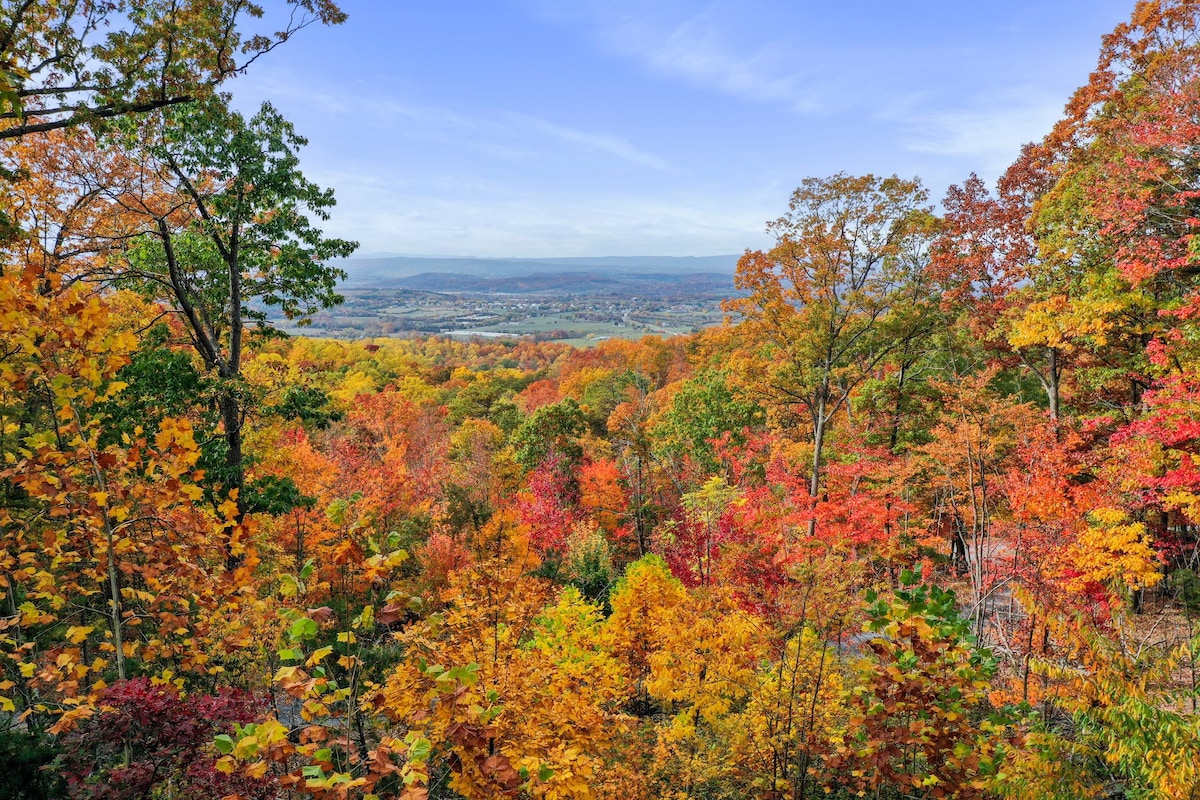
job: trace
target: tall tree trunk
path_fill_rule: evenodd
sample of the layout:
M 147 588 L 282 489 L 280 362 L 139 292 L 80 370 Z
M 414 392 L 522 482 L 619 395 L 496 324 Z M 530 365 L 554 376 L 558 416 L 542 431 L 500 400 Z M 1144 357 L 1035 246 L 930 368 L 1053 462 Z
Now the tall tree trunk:
M 1057 348 L 1049 347 L 1045 349 L 1047 362 L 1044 370 L 1037 367 L 1024 351 L 1018 351 L 1023 364 L 1034 373 L 1043 389 L 1047 402 L 1051 420 L 1056 423 L 1060 413 L 1060 383 L 1063 366 L 1061 362 L 1061 353 Z
M 105 532 L 107 554 L 106 575 L 110 599 L 109 614 L 115 649 L 114 656 L 119 680 L 125 680 L 127 676 L 125 657 L 123 649 L 123 615 L 120 602 L 120 585 L 116 551 L 116 530 L 106 505 L 100 508 Z M 96 489 L 107 497 L 108 489 L 105 476 L 95 452 L 89 448 L 89 457 Z M 84 427 L 77 408 L 72 407 L 76 423 L 81 431 Z
M 901 363 L 896 388 L 896 395 L 891 414 L 889 441 L 889 451 L 894 452 L 898 442 L 902 412 L 903 393 L 906 381 L 909 363 L 905 361 Z
M 816 534 L 816 511 L 823 459 L 823 450 L 827 421 L 824 415 L 824 402 L 819 407 L 814 419 L 813 452 L 809 484 L 810 504 L 810 509 L 812 516 L 809 521 L 808 532 L 810 537 Z
M 1057 422 L 1059 418 L 1060 398 L 1059 380 L 1061 367 L 1059 363 L 1059 351 L 1051 346 L 1048 350 L 1048 357 L 1046 387 L 1050 416 L 1052 421 Z
M 243 556 L 235 551 L 235 540 L 240 536 L 247 511 L 245 489 L 241 410 L 240 403 L 231 390 L 222 394 L 218 401 L 224 431 L 223 435 L 226 444 L 225 463 L 227 472 L 225 486 L 226 490 L 236 490 L 236 510 L 233 527 L 226 548 L 226 567 L 231 570 L 236 569 L 243 562 Z
M 231 392 L 223 394 L 219 401 L 219 404 L 224 431 L 223 435 L 227 449 L 225 456 L 226 466 L 228 470 L 227 488 L 238 490 L 238 504 L 237 521 L 240 525 L 246 512 L 242 492 L 244 485 L 244 470 L 242 440 L 241 408 L 237 399 Z
M 889 453 L 894 455 L 898 442 L 902 412 L 903 393 L 909 364 L 907 360 L 901 360 L 897 383 L 895 400 L 891 413 L 889 440 Z M 885 509 L 884 528 L 885 536 L 890 542 L 892 534 L 891 512 L 892 504 L 892 498 L 890 494 L 885 499 Z M 908 348 L 906 343 L 904 355 L 908 356 Z

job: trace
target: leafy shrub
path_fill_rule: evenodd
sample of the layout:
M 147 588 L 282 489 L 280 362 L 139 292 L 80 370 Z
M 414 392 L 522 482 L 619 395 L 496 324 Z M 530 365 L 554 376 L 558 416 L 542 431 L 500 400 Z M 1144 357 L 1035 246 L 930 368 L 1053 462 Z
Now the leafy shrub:
M 172 685 L 154 685 L 146 678 L 118 682 L 101 693 L 98 712 L 63 737 L 60 764 L 72 800 L 135 800 L 164 794 L 178 800 L 206 800 L 237 794 L 249 799 L 273 797 L 277 789 L 268 781 L 217 772 L 211 748 L 214 737 L 237 723 L 251 722 L 260 716 L 260 703 L 249 693 L 223 689 L 216 695 L 184 695 Z

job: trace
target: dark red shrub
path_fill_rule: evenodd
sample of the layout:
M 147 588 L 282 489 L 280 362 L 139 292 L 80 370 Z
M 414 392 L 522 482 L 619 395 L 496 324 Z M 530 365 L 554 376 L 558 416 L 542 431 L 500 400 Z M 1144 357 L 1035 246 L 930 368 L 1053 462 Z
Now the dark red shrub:
M 217 695 L 182 695 L 173 686 L 153 685 L 148 679 L 138 678 L 117 683 L 103 692 L 99 712 L 62 737 L 62 774 L 67 780 L 69 797 L 91 800 L 136 800 L 161 795 L 184 800 L 209 800 L 232 794 L 264 799 L 276 793 L 269 780 L 254 780 L 238 775 L 226 775 L 216 770 L 212 742 L 216 735 L 231 731 L 233 724 L 251 722 L 262 717 L 262 703 L 246 692 L 222 689 Z

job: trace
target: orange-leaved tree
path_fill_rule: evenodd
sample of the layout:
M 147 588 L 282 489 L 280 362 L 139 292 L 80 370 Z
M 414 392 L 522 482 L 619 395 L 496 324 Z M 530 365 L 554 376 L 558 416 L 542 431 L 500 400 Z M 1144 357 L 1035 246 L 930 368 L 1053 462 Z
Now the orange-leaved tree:
M 768 226 L 778 242 L 769 252 L 747 252 L 739 262 L 735 283 L 749 294 L 726 305 L 744 321 L 741 328 L 759 352 L 756 369 L 765 379 L 757 382 L 774 405 L 797 410 L 808 424 L 812 450 L 808 492 L 815 504 L 821 488 L 826 443 L 834 417 L 845 409 L 856 388 L 888 357 L 930 330 L 933 305 L 924 271 L 926 254 L 936 226 L 920 181 L 841 174 L 806 180 L 792 195 L 788 213 Z

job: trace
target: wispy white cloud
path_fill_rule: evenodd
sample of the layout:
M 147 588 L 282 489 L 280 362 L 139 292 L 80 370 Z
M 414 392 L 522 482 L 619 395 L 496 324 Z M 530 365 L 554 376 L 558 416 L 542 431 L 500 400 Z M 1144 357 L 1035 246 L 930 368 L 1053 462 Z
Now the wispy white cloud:
M 806 25 L 806 18 L 823 16 L 799 3 L 789 8 L 746 0 L 666 0 L 652 5 L 633 0 L 578 0 L 567 5 L 556 0 L 524 0 L 526 7 L 537 16 L 579 30 L 605 52 L 638 65 L 652 73 L 682 80 L 692 85 L 754 103 L 773 105 L 804 116 L 829 117 L 840 114 L 903 124 L 906 148 L 916 152 L 987 156 L 1012 149 L 1012 135 L 1020 142 L 1041 134 L 1043 126 L 1061 110 L 1062 98 L 1012 84 L 1018 72 L 1027 80 L 1027 69 L 975 42 L 907 42 L 875 38 L 857 42 L 847 34 L 831 40 L 827 31 Z M 914 84 L 928 87 L 921 98 L 911 94 Z M 1044 65 L 1035 78 L 1060 65 Z
M 699 8 L 692 2 L 652 9 L 623 7 L 621 3 L 586 2 L 569 5 L 532 1 L 529 7 L 543 18 L 586 26 L 600 46 L 616 55 L 641 64 L 651 72 L 688 81 L 694 85 L 755 102 L 775 102 L 802 113 L 823 113 L 842 103 L 835 88 L 820 78 L 821 64 L 799 58 L 794 42 L 758 38 L 739 42 L 730 36 L 729 18 L 737 16 L 739 9 L 712 2 Z
M 759 46 L 746 52 L 738 52 L 723 36 L 710 12 L 701 12 L 666 30 L 656 30 L 648 26 L 626 22 L 608 33 L 606 37 L 612 47 L 626 55 L 642 58 L 651 69 L 664 74 L 684 78 L 693 83 L 756 102 L 778 102 L 804 112 L 818 112 L 826 107 L 827 98 L 813 88 L 812 71 L 798 71 L 791 69 L 774 45 Z
M 334 91 L 273 79 L 270 75 L 257 79 L 257 89 L 274 98 L 286 97 L 313 110 L 332 115 L 353 114 L 356 123 L 394 130 L 397 136 L 468 146 L 506 160 L 541 160 L 555 149 L 544 146 L 549 142 L 591 155 L 601 154 L 626 163 L 659 171 L 669 170 L 671 166 L 666 159 L 638 146 L 625 138 L 606 131 L 584 130 L 540 117 L 506 110 L 478 109 L 466 113 L 453 109 L 414 103 L 370 89 L 341 89 Z
M 1022 144 L 1042 138 L 1062 114 L 1063 100 L 1029 89 L 1023 91 L 1006 91 L 983 98 L 974 98 L 970 106 L 956 108 L 934 107 L 922 102 L 895 105 L 880 111 L 879 118 L 898 125 L 901 144 L 911 152 L 969 159 L 980 174 L 996 175 L 1017 157 Z
M 625 161 L 658 170 L 667 170 L 671 167 L 666 160 L 654 154 L 638 148 L 624 138 L 606 133 L 584 131 L 561 125 L 542 119 L 522 114 L 512 113 L 505 115 L 520 128 L 541 133 L 551 138 L 581 146 L 592 151 L 604 153 Z

